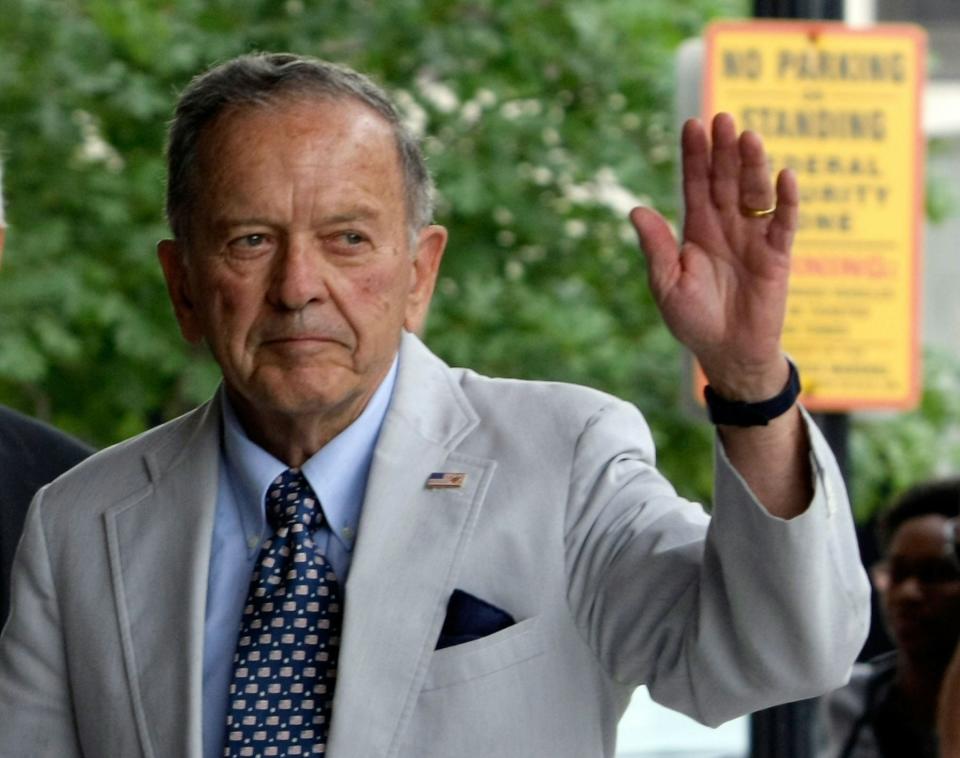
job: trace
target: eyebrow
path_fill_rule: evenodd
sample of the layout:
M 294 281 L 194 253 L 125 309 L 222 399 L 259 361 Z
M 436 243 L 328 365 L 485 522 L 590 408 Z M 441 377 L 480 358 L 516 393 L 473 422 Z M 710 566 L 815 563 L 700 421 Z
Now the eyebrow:
M 211 218 L 210 221 L 212 226 L 221 229 L 243 226 L 272 226 L 276 223 L 264 217 L 239 217 L 235 218 L 227 216 Z
M 366 220 L 380 216 L 380 211 L 370 206 L 362 205 L 343 212 L 326 216 L 321 219 L 321 223 L 338 223 L 361 220 Z

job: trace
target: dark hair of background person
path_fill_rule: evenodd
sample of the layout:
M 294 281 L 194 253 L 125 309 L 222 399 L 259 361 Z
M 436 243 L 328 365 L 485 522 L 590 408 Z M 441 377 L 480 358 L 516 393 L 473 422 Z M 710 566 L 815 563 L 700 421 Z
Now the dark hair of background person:
M 921 516 L 933 514 L 951 518 L 960 516 L 960 476 L 921 484 L 910 488 L 897 499 L 889 510 L 883 513 L 877 524 L 877 536 L 882 552 L 886 553 L 894 535 L 899 527 L 908 520 Z

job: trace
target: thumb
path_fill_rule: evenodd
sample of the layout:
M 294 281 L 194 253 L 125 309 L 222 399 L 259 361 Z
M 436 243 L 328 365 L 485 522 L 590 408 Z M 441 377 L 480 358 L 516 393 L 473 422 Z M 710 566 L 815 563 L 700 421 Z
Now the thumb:
M 679 248 L 675 237 L 665 219 L 659 213 L 649 208 L 639 207 L 633 209 L 630 214 L 630 220 L 637 234 L 641 249 L 646 259 L 651 286 L 655 293 L 664 291 L 668 282 L 675 278 L 679 257 Z

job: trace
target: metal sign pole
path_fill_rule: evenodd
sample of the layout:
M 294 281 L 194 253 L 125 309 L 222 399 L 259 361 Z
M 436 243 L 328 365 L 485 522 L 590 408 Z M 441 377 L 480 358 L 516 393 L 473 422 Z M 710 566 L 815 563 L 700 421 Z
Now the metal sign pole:
M 751 718 L 750 731 L 750 758 L 812 758 L 814 749 L 813 740 L 813 724 L 815 717 L 815 700 L 806 700 L 786 704 L 755 713 Z M 754 0 L 754 16 L 758 18 L 780 18 L 841 20 L 843 16 L 843 0 Z M 839 463 L 845 482 L 848 481 L 849 466 L 847 452 L 849 420 L 848 413 L 822 413 L 815 416 L 816 422 L 824 434 Z

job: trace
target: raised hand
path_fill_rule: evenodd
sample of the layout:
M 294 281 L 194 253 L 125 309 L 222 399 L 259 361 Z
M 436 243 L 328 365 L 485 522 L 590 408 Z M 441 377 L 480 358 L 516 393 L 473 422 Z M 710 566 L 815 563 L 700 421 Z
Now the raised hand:
M 787 378 L 787 367 L 779 346 L 786 306 L 791 244 L 797 227 L 798 193 L 795 177 L 788 171 L 781 172 L 774 189 L 760 137 L 749 131 L 738 136 L 733 118 L 721 113 L 712 120 L 712 140 L 708 140 L 704 127 L 694 119 L 685 123 L 682 138 L 683 190 L 686 209 L 682 242 L 679 246 L 664 218 L 649 208 L 637 208 L 630 214 L 647 259 L 651 289 L 669 330 L 696 356 L 713 388 L 728 399 L 761 400 L 779 393 Z

